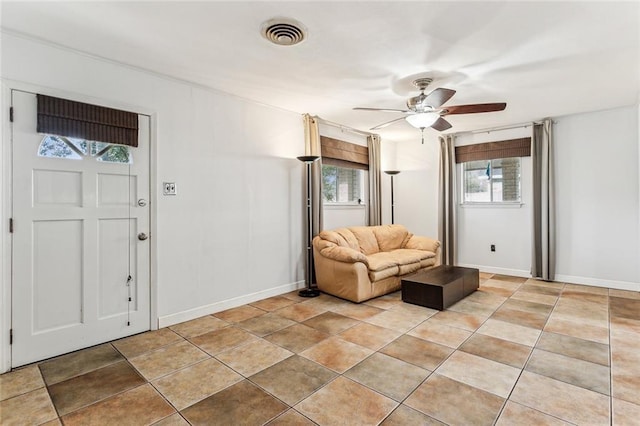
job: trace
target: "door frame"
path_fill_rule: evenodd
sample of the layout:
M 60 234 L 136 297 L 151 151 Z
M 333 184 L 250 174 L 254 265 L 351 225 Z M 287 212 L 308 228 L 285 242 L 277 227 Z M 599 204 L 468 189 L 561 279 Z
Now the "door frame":
M 157 203 L 159 193 L 157 179 L 157 112 L 145 107 L 76 93 L 12 80 L 2 79 L 0 83 L 0 131 L 2 140 L 0 150 L 3 171 L 0 175 L 0 189 L 2 193 L 0 200 L 0 250 L 2 254 L 2 260 L 0 264 L 0 374 L 11 370 L 11 349 L 9 331 L 12 326 L 12 236 L 9 230 L 9 220 L 12 216 L 13 205 L 12 182 L 13 177 L 12 138 L 12 124 L 9 119 L 9 110 L 12 104 L 12 90 L 35 93 L 118 109 L 132 111 L 149 117 L 149 186 L 149 234 L 153 237 L 149 239 L 150 315 L 150 330 L 158 330 L 157 271 Z

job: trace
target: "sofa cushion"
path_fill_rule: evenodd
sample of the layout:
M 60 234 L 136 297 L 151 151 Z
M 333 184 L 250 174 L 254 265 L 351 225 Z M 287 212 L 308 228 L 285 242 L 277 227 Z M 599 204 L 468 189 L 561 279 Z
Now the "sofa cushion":
M 414 272 L 423 267 L 422 262 L 429 263 L 429 266 L 435 264 L 435 253 L 409 249 L 398 249 L 390 252 L 381 252 L 366 256 L 369 267 L 369 276 L 372 282 L 378 281 L 391 276 L 398 275 L 403 275 Z
M 381 271 L 391 267 L 397 266 L 398 262 L 397 258 L 390 253 L 386 252 L 380 252 L 366 256 L 368 263 L 370 271 Z
M 411 249 L 425 250 L 434 252 L 437 251 L 440 246 L 440 242 L 437 240 L 422 236 L 414 236 L 409 239 L 403 247 Z
M 412 263 L 401 265 L 399 267 L 398 275 L 404 275 L 415 272 L 416 271 L 421 268 L 420 262 L 414 262 L 416 263 Z
M 435 256 L 427 259 L 425 259 L 420 261 L 420 268 L 430 267 L 435 265 L 437 260 Z
M 403 246 L 410 237 L 408 230 L 403 225 L 383 225 L 379 226 L 371 227 L 377 241 L 380 251 L 391 251 L 391 250 L 403 248 Z
M 425 259 L 435 258 L 435 253 L 428 251 L 412 249 L 397 249 L 389 252 L 388 253 L 391 259 L 394 259 L 397 263 L 399 265 L 409 264 L 419 262 Z
M 371 282 L 374 282 L 382 280 L 386 278 L 398 275 L 399 271 L 399 267 L 395 265 L 378 271 L 369 270 L 368 275 Z
M 360 249 L 358 241 L 353 234 L 348 228 L 339 228 L 334 230 L 328 231 L 321 231 L 318 236 L 319 236 L 321 240 L 325 240 L 335 244 L 341 247 L 348 247 L 360 251 Z
M 361 251 L 363 254 L 368 255 L 377 253 L 381 251 L 377 240 L 373 230 L 376 227 L 361 226 L 356 227 L 350 227 L 349 229 L 353 234 L 357 240 Z

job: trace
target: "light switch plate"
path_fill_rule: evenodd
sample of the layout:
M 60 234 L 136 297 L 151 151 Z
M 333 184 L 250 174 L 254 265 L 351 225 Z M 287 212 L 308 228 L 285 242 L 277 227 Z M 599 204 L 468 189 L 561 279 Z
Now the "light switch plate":
M 163 182 L 163 195 L 175 195 L 177 194 L 176 183 L 174 182 Z

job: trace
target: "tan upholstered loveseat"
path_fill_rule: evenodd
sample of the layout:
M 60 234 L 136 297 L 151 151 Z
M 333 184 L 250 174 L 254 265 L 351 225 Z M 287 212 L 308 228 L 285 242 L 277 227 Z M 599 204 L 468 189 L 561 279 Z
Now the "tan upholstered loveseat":
M 423 269 L 430 269 L 440 264 L 440 242 L 430 238 L 412 235 L 403 225 L 384 225 L 380 226 L 366 226 L 343 228 L 320 232 L 313 240 L 313 247 L 317 285 L 321 291 L 355 302 L 360 302 L 398 290 L 400 286 L 402 276 Z

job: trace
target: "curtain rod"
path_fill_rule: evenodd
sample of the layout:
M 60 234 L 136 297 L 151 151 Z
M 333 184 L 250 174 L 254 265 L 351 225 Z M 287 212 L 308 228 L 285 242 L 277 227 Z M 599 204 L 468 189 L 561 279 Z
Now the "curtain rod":
M 340 130 L 349 132 L 365 136 L 370 136 L 376 134 L 358 130 L 344 125 L 332 122 L 328 120 L 322 118 L 318 116 L 313 117 L 319 120 L 323 123 L 335 127 L 339 128 Z
M 526 128 L 531 126 L 535 124 L 542 124 L 542 120 L 536 120 L 528 122 L 511 125 L 509 125 L 498 127 L 488 128 L 457 133 L 458 135 L 467 133 L 471 134 L 486 133 L 490 133 L 494 131 L 498 131 L 505 130 L 520 128 Z M 552 124 L 557 124 L 557 121 L 552 120 Z

